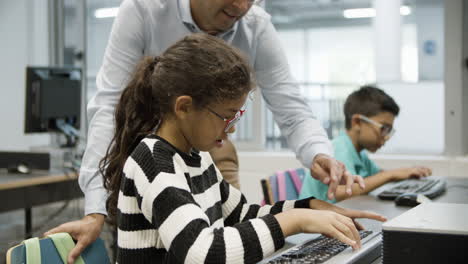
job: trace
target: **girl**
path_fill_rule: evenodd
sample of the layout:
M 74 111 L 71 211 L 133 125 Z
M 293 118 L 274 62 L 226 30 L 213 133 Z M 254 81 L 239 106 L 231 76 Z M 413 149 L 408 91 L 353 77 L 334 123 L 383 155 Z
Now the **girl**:
M 226 263 L 255 263 L 282 247 L 286 236 L 302 232 L 323 233 L 336 238 L 356 248 L 360 247 L 360 238 L 352 218 L 363 217 L 384 220 L 382 216 L 365 212 L 343 209 L 312 198 L 295 201 L 283 201 L 271 206 L 250 205 L 239 191 L 226 183 L 206 151 L 222 145 L 228 134 L 234 132 L 236 123 L 245 111 L 243 107 L 253 87 L 250 68 L 241 53 L 219 39 L 205 34 L 194 34 L 183 39 L 167 49 L 161 56 L 154 58 L 145 58 L 137 68 L 135 75 L 122 94 L 115 113 L 116 131 L 110 147 L 100 167 L 105 179 L 105 186 L 109 190 L 108 209 L 110 217 L 118 219 L 118 244 L 117 263 Z

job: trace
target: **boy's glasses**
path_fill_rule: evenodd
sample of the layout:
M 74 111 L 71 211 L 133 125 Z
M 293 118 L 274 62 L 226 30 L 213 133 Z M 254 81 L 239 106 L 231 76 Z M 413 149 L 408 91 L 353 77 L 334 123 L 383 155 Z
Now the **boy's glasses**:
M 225 122 L 225 126 L 224 131 L 226 133 L 239 121 L 243 114 L 244 114 L 245 110 L 240 110 L 236 113 L 234 117 L 230 119 L 225 118 L 211 109 L 207 107 L 205 108 L 211 112 L 211 113 L 215 115 L 221 119 Z
M 368 118 L 368 117 L 361 115 L 359 115 L 359 118 L 364 121 L 374 125 L 380 129 L 380 132 L 381 136 L 388 139 L 392 137 L 396 130 L 391 126 L 384 124 L 382 124 L 373 120 Z

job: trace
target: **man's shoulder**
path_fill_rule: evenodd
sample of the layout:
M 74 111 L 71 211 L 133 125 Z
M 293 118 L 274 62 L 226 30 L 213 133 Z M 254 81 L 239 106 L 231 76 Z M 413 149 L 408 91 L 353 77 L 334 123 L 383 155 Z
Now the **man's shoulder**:
M 124 0 L 119 8 L 119 12 L 122 10 L 133 10 L 143 16 L 146 16 L 150 14 L 156 14 L 159 12 L 166 12 L 170 9 L 176 10 L 170 7 L 175 5 L 175 3 L 171 2 L 176 0 Z
M 247 25 L 252 26 L 259 26 L 268 23 L 270 23 L 271 19 L 271 16 L 262 8 L 256 5 L 254 5 L 242 19 L 244 20 Z
M 254 17 L 270 19 L 271 17 L 262 7 L 255 5 L 253 5 L 246 15 L 247 16 L 254 16 Z
M 144 7 L 163 7 L 170 3 L 170 1 L 177 1 L 175 0 L 124 0 L 124 2 L 131 2 L 135 4 L 136 5 Z

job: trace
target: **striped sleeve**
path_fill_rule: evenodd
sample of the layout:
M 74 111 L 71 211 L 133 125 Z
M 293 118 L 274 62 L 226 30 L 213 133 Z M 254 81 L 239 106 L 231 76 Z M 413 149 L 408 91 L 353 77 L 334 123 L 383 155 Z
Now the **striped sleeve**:
M 293 200 L 279 201 L 272 205 L 267 205 L 261 206 L 257 204 L 248 204 L 245 198 L 241 192 L 223 180 L 220 186 L 220 188 L 223 206 L 223 216 L 225 219 L 225 225 L 233 225 L 237 223 L 264 216 L 268 214 L 273 214 L 273 215 L 295 208 L 310 208 L 310 200 L 315 199 L 314 197 L 311 197 L 299 200 Z
M 274 216 L 270 214 L 228 227 L 211 226 L 209 218 L 203 210 L 196 202 L 186 179 L 186 173 L 182 165 L 178 166 L 177 158 L 173 158 L 172 164 L 173 168 L 161 171 L 156 168 L 148 168 L 155 163 L 149 162 L 143 163 L 136 161 L 127 161 L 124 173 L 134 180 L 137 197 L 141 197 L 141 201 L 138 205 L 144 216 L 157 230 L 163 244 L 170 256 L 176 258 L 175 262 L 212 263 L 256 263 L 283 246 L 284 238 L 279 225 Z M 165 167 L 172 167 L 167 163 Z

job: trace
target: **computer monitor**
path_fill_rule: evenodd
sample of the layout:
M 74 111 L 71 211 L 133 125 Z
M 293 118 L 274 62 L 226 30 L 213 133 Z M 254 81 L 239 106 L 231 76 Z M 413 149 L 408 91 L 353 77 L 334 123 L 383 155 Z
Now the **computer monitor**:
M 26 71 L 25 116 L 25 124 L 24 132 L 29 133 L 52 132 L 56 131 L 64 133 L 67 137 L 68 144 L 73 144 L 79 135 L 78 130 L 80 126 L 81 100 L 81 90 L 82 74 L 81 69 L 68 67 L 27 67 Z

